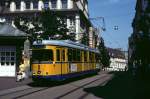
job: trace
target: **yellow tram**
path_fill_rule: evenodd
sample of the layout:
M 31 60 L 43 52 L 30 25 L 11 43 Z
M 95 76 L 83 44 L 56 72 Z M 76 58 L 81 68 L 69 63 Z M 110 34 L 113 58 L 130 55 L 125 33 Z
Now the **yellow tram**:
M 66 40 L 41 40 L 43 41 L 33 43 L 32 54 L 32 76 L 33 80 L 43 79 L 58 80 L 64 80 L 70 78 L 79 76 L 91 73 L 96 73 L 99 71 L 100 63 L 98 58 L 99 52 L 97 49 L 92 49 L 85 45 L 81 44 Z

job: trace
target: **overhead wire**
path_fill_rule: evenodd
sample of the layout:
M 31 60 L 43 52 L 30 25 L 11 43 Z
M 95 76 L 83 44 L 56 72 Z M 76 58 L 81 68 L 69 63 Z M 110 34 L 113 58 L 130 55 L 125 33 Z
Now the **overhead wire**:
M 113 36 L 109 34 L 111 33 L 106 32 L 104 32 L 108 34 L 108 36 L 114 43 L 115 44 L 120 48 L 122 48 L 119 42 L 113 39 L 115 38 L 111 37 Z M 102 26 L 95 21 L 97 20 L 92 20 L 92 22 L 96 25 L 98 25 L 95 27 L 101 28 Z M 113 43 L 107 40 L 107 41 L 111 46 L 112 44 Z M 100 32 L 100 31 L 99 30 L 99 32 Z M 100 34 L 99 33 L 99 35 L 100 35 Z

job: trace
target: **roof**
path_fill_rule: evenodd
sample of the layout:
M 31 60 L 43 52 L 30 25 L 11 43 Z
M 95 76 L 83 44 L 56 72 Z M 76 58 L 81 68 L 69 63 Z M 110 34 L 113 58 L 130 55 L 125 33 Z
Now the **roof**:
M 114 58 L 118 58 L 125 59 L 125 55 L 124 52 L 119 49 L 107 48 L 107 49 L 109 53 L 110 57 Z
M 73 48 L 84 50 L 85 50 L 93 52 L 98 53 L 100 52 L 96 49 L 90 48 L 89 47 L 79 43 L 67 40 L 42 40 L 39 44 L 36 40 L 33 44 L 34 45 L 52 45 L 61 46 Z
M 7 36 L 15 36 L 13 37 L 21 36 L 25 37 L 26 35 L 26 33 L 21 31 L 6 23 L 0 23 L 0 36 L 4 37 Z

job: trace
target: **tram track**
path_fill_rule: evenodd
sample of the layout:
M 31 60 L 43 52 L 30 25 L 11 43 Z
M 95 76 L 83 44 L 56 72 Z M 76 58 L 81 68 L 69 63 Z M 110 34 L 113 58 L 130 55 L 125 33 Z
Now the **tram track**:
M 28 88 L 26 89 L 19 90 L 10 92 L 4 92 L 0 93 L 0 97 L 4 96 L 15 93 L 22 91 L 24 91 L 32 88 Z
M 83 85 L 77 87 L 76 85 L 77 88 L 71 90 L 61 95 L 56 97 L 55 99 L 60 99 L 76 91 L 89 85 L 102 79 L 106 78 L 108 75 L 104 75 L 104 76 L 98 78 Z M 104 81 L 100 84 L 102 84 L 106 83 L 106 81 Z M 72 86 L 73 86 L 73 85 L 72 84 Z
M 19 99 L 27 96 L 31 96 L 30 95 L 35 93 L 38 94 L 38 92 L 41 92 L 45 90 L 57 87 L 57 88 L 60 87 L 59 89 L 61 89 L 62 86 L 66 86 L 67 84 L 66 84 L 64 85 L 57 86 L 53 87 L 55 86 L 51 87 L 29 87 L 21 90 L 17 90 L 12 92 L 1 94 L 0 95 L 0 99 Z M 68 85 L 70 85 L 75 87 L 77 87 L 70 90 L 66 91 L 68 92 L 63 93 L 60 95 L 55 97 L 54 99 L 59 99 L 68 95 L 74 92 L 87 86 L 102 79 L 108 78 L 106 77 L 109 75 L 104 75 L 106 74 L 102 75 L 100 76 L 102 77 L 97 77 L 96 79 L 92 80 L 81 85 L 80 84 L 78 85 L 75 84 L 79 82 L 77 81 L 69 83 L 68 84 Z M 104 82 L 105 84 L 105 81 Z M 103 82 L 102 83 L 103 85 Z
M 17 99 L 21 97 L 29 95 L 34 93 L 48 89 L 50 87 L 39 88 L 32 87 L 24 89 L 11 92 L 2 94 L 0 95 L 0 99 Z

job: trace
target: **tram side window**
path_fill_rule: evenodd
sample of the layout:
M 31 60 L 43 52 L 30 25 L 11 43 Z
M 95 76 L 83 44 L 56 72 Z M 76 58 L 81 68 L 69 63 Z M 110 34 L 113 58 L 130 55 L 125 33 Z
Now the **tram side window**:
M 35 50 L 32 52 L 33 60 L 34 61 L 53 61 L 53 51 L 51 50 Z
M 81 55 L 80 50 L 77 50 L 76 53 L 76 59 L 77 61 L 81 61 Z
M 76 55 L 77 57 L 76 53 L 76 49 L 73 49 L 72 52 L 72 57 L 73 55 L 72 61 L 76 61 Z
M 65 50 L 62 50 L 62 61 L 65 61 Z
M 69 49 L 68 52 L 68 61 L 72 61 L 76 62 L 77 61 L 81 61 L 81 51 L 76 49 Z
M 97 62 L 95 60 L 95 53 L 92 53 L 93 57 L 93 62 Z
M 68 49 L 68 61 L 72 61 L 72 49 Z
M 84 62 L 87 62 L 87 53 L 88 52 L 84 51 Z
M 58 49 L 56 51 L 56 56 L 57 54 L 56 58 L 58 59 L 55 60 L 60 61 L 60 50 Z
M 89 52 L 89 62 L 92 62 L 92 59 L 93 57 L 91 52 Z

